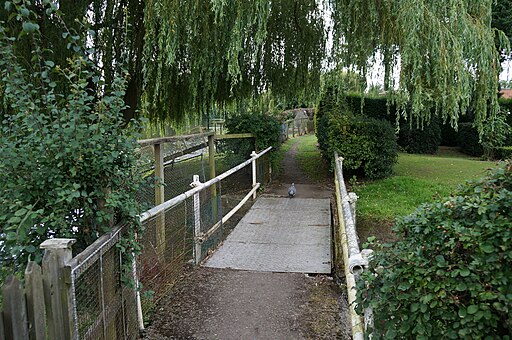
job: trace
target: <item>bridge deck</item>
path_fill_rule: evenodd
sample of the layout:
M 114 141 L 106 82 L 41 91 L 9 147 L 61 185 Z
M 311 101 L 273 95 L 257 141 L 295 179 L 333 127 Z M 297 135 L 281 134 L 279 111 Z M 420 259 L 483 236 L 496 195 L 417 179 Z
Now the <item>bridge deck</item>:
M 282 272 L 321 273 L 331 273 L 331 231 L 330 200 L 313 198 L 291 198 L 268 197 L 262 196 L 254 204 L 250 210 L 227 238 L 221 247 L 206 261 L 204 266 L 214 268 L 226 268 L 256 271 Z

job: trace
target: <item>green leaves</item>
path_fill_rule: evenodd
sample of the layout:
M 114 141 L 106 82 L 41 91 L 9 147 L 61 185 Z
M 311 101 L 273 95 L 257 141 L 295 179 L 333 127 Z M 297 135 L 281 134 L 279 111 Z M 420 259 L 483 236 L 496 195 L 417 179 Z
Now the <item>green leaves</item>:
M 396 338 L 502 338 L 511 333 L 512 329 L 508 316 L 512 306 L 512 296 L 509 291 L 512 284 L 512 257 L 509 250 L 509 245 L 512 238 L 512 189 L 512 163 L 508 161 L 491 171 L 487 178 L 469 183 L 449 198 L 441 199 L 437 202 L 420 206 L 414 214 L 397 219 L 395 227 L 399 240 L 375 253 L 371 265 L 371 271 L 364 273 L 358 288 L 357 304 L 372 304 L 375 320 L 374 337 L 385 336 L 390 328 L 397 332 Z M 483 205 L 487 206 L 485 213 L 478 209 Z M 417 251 L 420 244 L 423 251 Z
M 60 63 L 55 53 L 42 47 L 37 34 L 29 39 L 22 36 L 39 30 L 38 22 L 43 22 L 44 8 L 37 12 L 26 1 L 28 13 L 15 2 L 11 6 L 20 18 L 12 17 L 8 29 L 0 25 L 0 59 L 3 63 L 0 69 L 0 197 L 0 223 L 2 227 L 0 257 L 0 281 L 6 273 L 24 269 L 29 256 L 37 261 L 43 257 L 38 245 L 49 237 L 70 237 L 78 239 L 73 251 L 80 252 L 115 223 L 124 221 L 135 231 L 139 229 L 138 212 L 135 196 L 139 180 L 135 168 L 137 160 L 134 150 L 136 143 L 131 131 L 123 128 L 125 124 L 123 117 L 125 84 L 123 76 L 115 79 L 109 88 L 91 86 L 91 77 L 103 78 L 102 73 L 80 49 L 69 51 L 66 63 Z M 56 22 L 62 22 L 50 2 L 46 1 L 43 7 L 50 8 Z M 63 47 L 68 41 L 59 34 L 52 44 Z M 128 253 L 137 247 L 131 237 L 124 246 Z M 80 36 L 67 37 L 77 46 L 82 43 Z M 35 67 L 27 67 L 26 49 Z

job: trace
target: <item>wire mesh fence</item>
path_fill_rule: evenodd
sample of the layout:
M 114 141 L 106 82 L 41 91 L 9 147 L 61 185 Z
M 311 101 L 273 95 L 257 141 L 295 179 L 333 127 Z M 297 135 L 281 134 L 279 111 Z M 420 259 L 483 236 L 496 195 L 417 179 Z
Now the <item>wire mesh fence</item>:
M 192 196 L 144 221 L 144 234 L 141 239 L 144 251 L 138 258 L 137 268 L 142 287 L 141 292 L 142 308 L 145 320 L 150 318 L 158 301 L 181 275 L 187 266 L 204 259 L 227 235 L 243 216 L 248 207 L 243 207 L 228 219 L 224 218 L 233 208 L 240 204 L 253 188 L 252 172 L 250 162 L 248 165 Z M 249 158 L 254 146 L 254 139 L 217 140 L 213 149 L 209 148 L 206 141 L 191 146 L 187 144 L 188 150 L 195 148 L 189 155 L 181 155 L 168 162 L 164 168 L 164 184 L 166 201 L 190 190 L 195 174 L 198 182 L 203 183 L 212 179 L 214 175 L 219 175 Z M 271 175 L 269 154 L 267 153 L 256 160 L 257 183 L 265 184 L 270 181 Z M 211 150 L 215 151 L 212 159 L 210 154 Z
M 74 259 L 74 264 L 71 268 L 74 334 L 77 339 L 132 339 L 139 336 L 139 327 L 137 319 L 136 290 L 122 282 L 122 269 L 123 257 L 116 245 L 125 228 L 120 227 L 113 232 L 100 238 L 93 246 L 88 248 L 95 251 L 86 251 Z
M 138 290 L 123 283 L 123 269 L 126 277 L 126 261 L 116 245 L 124 231 L 124 227 L 117 227 L 112 232 L 101 237 L 83 252 L 73 258 L 70 265 L 74 333 L 78 339 L 133 339 L 139 336 L 140 319 L 137 298 L 139 293 L 144 320 L 148 320 L 154 312 L 158 300 L 167 293 L 175 281 L 179 279 L 187 266 L 197 263 L 207 257 L 219 244 L 244 215 L 251 204 L 241 205 L 249 199 L 258 187 L 254 182 L 265 184 L 271 180 L 270 157 L 268 151 L 252 158 L 246 153 L 253 148 L 253 140 L 223 142 L 218 140 L 215 145 L 208 146 L 208 138 L 203 135 L 197 138 L 191 137 L 173 144 L 178 150 L 165 146 L 163 155 L 164 195 L 167 202 L 177 201 L 163 210 L 158 207 L 151 209 L 158 212 L 143 220 L 144 232 L 138 239 L 144 248 L 134 264 L 133 280 L 140 283 Z M 141 175 L 148 178 L 137 198 L 147 206 L 154 207 L 159 183 L 155 184 L 155 174 L 159 168 L 155 165 L 154 151 L 142 146 Z M 191 195 L 191 184 L 194 180 L 196 189 Z M 257 174 L 253 180 L 252 162 Z M 245 144 L 246 149 L 240 147 Z

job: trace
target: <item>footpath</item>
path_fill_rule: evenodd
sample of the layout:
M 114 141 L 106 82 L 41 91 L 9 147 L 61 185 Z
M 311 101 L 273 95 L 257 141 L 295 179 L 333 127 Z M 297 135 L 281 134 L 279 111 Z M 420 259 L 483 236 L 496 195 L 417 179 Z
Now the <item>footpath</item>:
M 345 290 L 338 288 L 330 274 L 308 274 L 297 272 L 262 271 L 256 270 L 237 270 L 226 268 L 209 268 L 200 266 L 190 270 L 186 276 L 175 285 L 169 295 L 161 300 L 155 311 L 152 324 L 145 331 L 144 339 L 346 339 L 350 339 L 346 299 L 341 293 Z M 311 182 L 298 166 L 296 159 L 298 137 L 285 156 L 281 164 L 282 170 L 280 176 L 272 182 L 263 195 L 269 199 L 286 197 L 288 188 L 293 181 L 297 189 L 297 199 L 331 199 L 332 193 L 329 189 Z

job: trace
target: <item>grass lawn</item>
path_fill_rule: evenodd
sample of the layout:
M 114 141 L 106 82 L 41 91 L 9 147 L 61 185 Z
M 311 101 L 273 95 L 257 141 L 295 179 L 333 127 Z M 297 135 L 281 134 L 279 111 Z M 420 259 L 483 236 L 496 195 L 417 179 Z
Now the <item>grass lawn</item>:
M 429 155 L 399 154 L 398 162 L 394 168 L 395 175 L 389 178 L 375 181 L 364 181 L 351 186 L 350 190 L 356 192 L 359 197 L 357 209 L 357 225 L 358 233 L 362 242 L 366 241 L 367 237 L 374 236 L 383 241 L 393 240 L 394 236 L 391 231 L 391 227 L 396 217 L 411 214 L 421 203 L 432 202 L 434 198 L 448 196 L 460 185 L 471 179 L 475 179 L 485 175 L 485 170 L 494 167 L 495 163 L 482 161 L 467 156 L 459 152 L 454 148 L 441 147 L 437 155 Z M 332 174 L 328 170 L 328 166 L 323 160 L 317 147 L 317 140 L 315 135 L 308 135 L 286 141 L 282 146 L 279 152 L 281 156 L 290 149 L 293 143 L 297 142 L 297 153 L 296 158 L 299 165 L 313 181 L 318 182 L 332 181 Z M 350 180 L 347 175 L 346 181 Z
M 317 139 L 315 135 L 305 135 L 298 138 L 297 152 L 296 159 L 299 166 L 308 176 L 313 182 L 319 183 L 324 182 L 327 180 L 332 180 L 333 176 L 329 171 L 329 167 L 326 161 L 323 159 L 317 146 Z
M 450 149 L 446 150 L 442 149 L 437 155 L 421 155 L 399 154 L 398 164 L 394 168 L 395 176 L 381 180 L 356 184 L 352 189 L 359 196 L 358 205 L 358 230 L 361 240 L 366 240 L 368 236 L 375 236 L 383 240 L 393 239 L 390 228 L 395 218 L 412 213 L 420 203 L 430 202 L 436 197 L 443 197 L 447 196 L 467 180 L 481 177 L 485 174 L 485 170 L 494 166 L 494 162 L 487 162 L 471 159 Z

